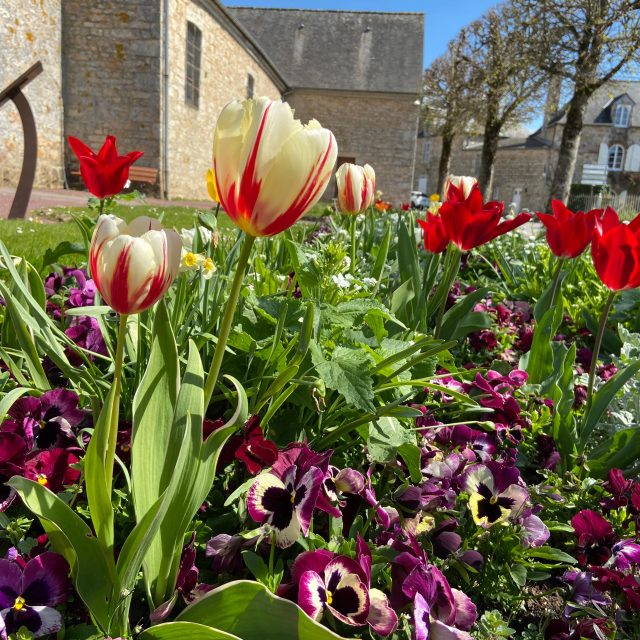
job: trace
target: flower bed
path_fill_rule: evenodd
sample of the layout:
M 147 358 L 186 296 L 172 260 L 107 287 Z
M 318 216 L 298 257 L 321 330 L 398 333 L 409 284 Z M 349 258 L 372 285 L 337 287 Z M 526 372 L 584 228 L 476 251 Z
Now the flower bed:
M 303 128 L 284 104 L 262 99 L 229 104 L 218 121 L 209 190 L 241 232 L 218 229 L 218 209 L 202 214 L 180 234 L 145 216 L 128 224 L 110 214 L 138 152 L 119 157 L 112 137 L 98 154 L 74 139 L 85 182 L 98 199 L 78 223 L 86 245 L 87 264 L 67 266 L 62 247 L 43 275 L 0 245 L 2 334 L 0 356 L 0 638 L 126 638 L 265 639 L 391 638 L 408 640 L 638 638 L 640 633 L 638 413 L 640 247 L 634 222 L 621 224 L 612 210 L 573 214 L 558 202 L 534 232 L 517 230 L 532 218 L 527 212 L 503 219 L 503 203 L 484 203 L 474 179 L 451 179 L 441 205 L 435 197 L 424 220 L 405 206 L 394 212 L 375 192 L 374 169 L 345 164 L 337 174 L 340 213 L 295 225 L 316 202 L 329 181 L 337 152 L 332 134 L 315 123 Z

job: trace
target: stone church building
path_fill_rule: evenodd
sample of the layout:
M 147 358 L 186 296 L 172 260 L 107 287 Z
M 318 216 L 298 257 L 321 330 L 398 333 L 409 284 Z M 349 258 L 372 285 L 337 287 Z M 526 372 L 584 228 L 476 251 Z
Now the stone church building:
M 407 201 L 414 179 L 414 160 L 418 128 L 424 23 L 424 14 L 231 8 L 216 0 L 3 0 L 0 4 L 1 89 L 40 59 L 45 71 L 25 89 L 35 116 L 39 139 L 36 187 L 62 187 L 70 181 L 78 165 L 65 139 L 72 134 L 97 149 L 108 133 L 116 135 L 121 153 L 136 149 L 145 152 L 138 165 L 158 169 L 158 192 L 168 198 L 206 198 L 205 171 L 210 167 L 215 121 L 223 106 L 232 99 L 263 95 L 288 100 L 303 123 L 314 117 L 337 136 L 340 160 L 375 166 L 378 185 L 393 202 Z M 10 102 L 0 110 L 0 185 L 16 186 L 22 155 L 22 132 L 17 112 Z M 330 184 L 324 197 L 333 198 L 335 186 Z
M 573 192 L 590 191 L 589 183 L 595 168 L 614 194 L 640 195 L 640 81 L 611 81 L 597 90 L 588 102 L 573 181 Z M 500 140 L 494 171 L 492 198 L 514 204 L 516 209 L 542 210 L 548 199 L 562 134 L 566 119 L 566 107 L 558 108 L 557 89 L 555 106 L 548 101 L 543 125 L 528 136 L 519 138 L 505 137 Z M 420 130 L 416 150 L 414 189 L 430 193 L 437 183 L 442 138 Z M 451 172 L 460 175 L 479 175 L 482 139 L 460 136 L 456 141 L 451 163 Z

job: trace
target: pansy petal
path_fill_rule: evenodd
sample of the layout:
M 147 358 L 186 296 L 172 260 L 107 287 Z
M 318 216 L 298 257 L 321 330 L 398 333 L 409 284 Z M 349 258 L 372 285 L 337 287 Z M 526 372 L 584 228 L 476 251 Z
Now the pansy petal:
M 364 490 L 365 484 L 364 476 L 359 472 L 350 468 L 346 468 L 339 471 L 334 480 L 336 488 L 339 492 L 346 493 L 359 494 Z
M 418 593 L 416 593 L 414 598 L 413 619 L 415 634 L 415 640 L 429 640 L 431 624 L 430 619 L 430 607 L 424 598 Z
M 257 522 L 265 522 L 272 514 L 272 506 L 273 498 L 285 492 L 285 486 L 281 480 L 271 473 L 265 473 L 258 475 L 248 491 L 247 502 L 247 508 L 250 516 Z
M 43 606 L 27 606 L 17 612 L 14 608 L 0 612 L 5 620 L 6 627 L 9 634 L 14 633 L 22 627 L 27 628 L 31 633 L 33 638 L 36 638 L 49 635 L 57 632 L 62 627 L 62 617 L 60 613 L 51 607 Z
M 454 625 L 458 628 L 464 630 L 470 630 L 476 622 L 477 616 L 477 610 L 476 606 L 470 598 L 463 592 L 457 589 L 453 588 L 450 590 L 452 591 L 455 603 L 455 620 Z
M 324 573 L 324 580 L 327 591 L 331 593 L 331 601 L 327 599 L 327 605 L 334 616 L 347 624 L 356 625 L 365 624 L 369 609 L 369 600 L 365 574 L 359 564 L 350 558 L 341 556 L 333 559 L 326 567 Z
M 492 494 L 494 490 L 494 480 L 493 475 L 486 465 L 474 465 L 465 477 L 465 490 L 470 494 L 478 492 L 480 486 L 485 486 Z
M 22 579 L 22 571 L 16 563 L 4 559 L 0 559 L 0 608 L 3 609 L 13 606 L 16 597 L 20 596 Z
M 342 577 L 338 586 L 332 593 L 331 605 L 327 599 L 327 608 L 331 611 L 332 615 L 346 624 L 356 626 L 365 624 L 369 613 L 369 599 L 368 590 L 356 574 L 347 574 Z
M 29 604 L 53 606 L 64 603 L 67 599 L 71 584 L 69 577 L 69 565 L 61 555 L 51 552 L 45 552 L 29 561 L 24 568 L 22 582 L 23 586 L 21 594 Z
M 323 472 L 318 467 L 311 467 L 296 485 L 295 502 L 295 509 L 299 518 L 302 531 L 306 535 L 309 529 L 310 523 L 322 485 L 324 476 Z
M 296 556 L 291 569 L 291 576 L 294 583 L 298 584 L 303 574 L 308 571 L 313 571 L 319 574 L 322 574 L 328 563 L 334 558 L 335 554 L 329 550 L 323 549 L 319 549 L 314 551 L 306 551 Z
M 522 519 L 522 525 L 524 529 L 523 544 L 529 547 L 537 547 L 542 545 L 547 541 L 550 536 L 549 530 L 543 521 L 537 515 L 530 515 Z
M 390 606 L 387 596 L 381 591 L 377 589 L 370 589 L 369 593 L 370 607 L 367 622 L 372 629 L 378 634 L 385 637 L 394 632 L 397 627 L 398 619 L 396 612 Z
M 291 512 L 290 520 L 286 527 L 280 528 L 275 526 L 274 522 L 270 522 L 274 529 L 276 536 L 276 545 L 280 548 L 286 548 L 294 544 L 301 534 L 301 526 L 298 514 L 294 509 Z
M 473 640 L 473 637 L 467 632 L 445 624 L 437 620 L 431 620 L 431 626 L 429 640 Z
M 298 594 L 298 604 L 305 613 L 315 620 L 320 620 L 324 612 L 326 599 L 326 591 L 324 582 L 320 575 L 314 571 L 307 571 L 302 574 L 300 580 Z

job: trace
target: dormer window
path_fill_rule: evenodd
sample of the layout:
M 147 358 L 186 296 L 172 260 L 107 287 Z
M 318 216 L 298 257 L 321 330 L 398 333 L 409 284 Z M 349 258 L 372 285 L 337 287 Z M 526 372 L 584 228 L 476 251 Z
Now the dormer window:
M 608 158 L 608 169 L 612 171 L 618 171 L 622 170 L 623 165 L 624 153 L 624 149 L 620 144 L 616 144 L 609 147 Z
M 621 128 L 627 128 L 629 125 L 631 106 L 624 104 L 620 104 L 615 107 L 614 114 L 614 126 Z

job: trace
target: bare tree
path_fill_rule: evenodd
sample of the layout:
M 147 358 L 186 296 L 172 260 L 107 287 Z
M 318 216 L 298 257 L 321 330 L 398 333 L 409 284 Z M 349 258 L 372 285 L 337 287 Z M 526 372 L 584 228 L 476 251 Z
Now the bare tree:
M 540 57 L 540 42 L 535 38 L 536 23 L 523 23 L 519 12 L 513 3 L 509 2 L 487 12 L 484 16 L 469 27 L 465 50 L 463 56 L 472 68 L 472 82 L 481 99 L 477 112 L 484 117 L 484 130 L 480 169 L 478 179 L 485 198 L 491 197 L 495 161 L 500 135 L 506 125 L 526 122 L 539 107 L 544 85 L 548 76 L 542 68 L 536 64 Z
M 640 0 L 512 0 L 524 23 L 540 26 L 537 37 L 542 46 L 539 50 L 542 55 L 538 65 L 543 71 L 556 73 L 568 80 L 572 88 L 572 94 L 565 107 L 565 121 L 560 146 L 558 160 L 553 177 L 550 197 L 567 201 L 569 195 L 579 148 L 584 116 L 589 99 L 598 88 L 624 71 L 629 71 L 640 59 Z
M 455 136 L 465 132 L 472 112 L 469 98 L 471 93 L 469 66 L 462 57 L 465 40 L 465 33 L 463 29 L 454 40 L 449 43 L 447 51 L 435 60 L 425 72 L 424 81 L 423 115 L 424 121 L 430 131 L 441 134 L 442 142 L 438 173 L 437 194 L 442 192 L 445 180 L 450 171 L 451 158 Z

